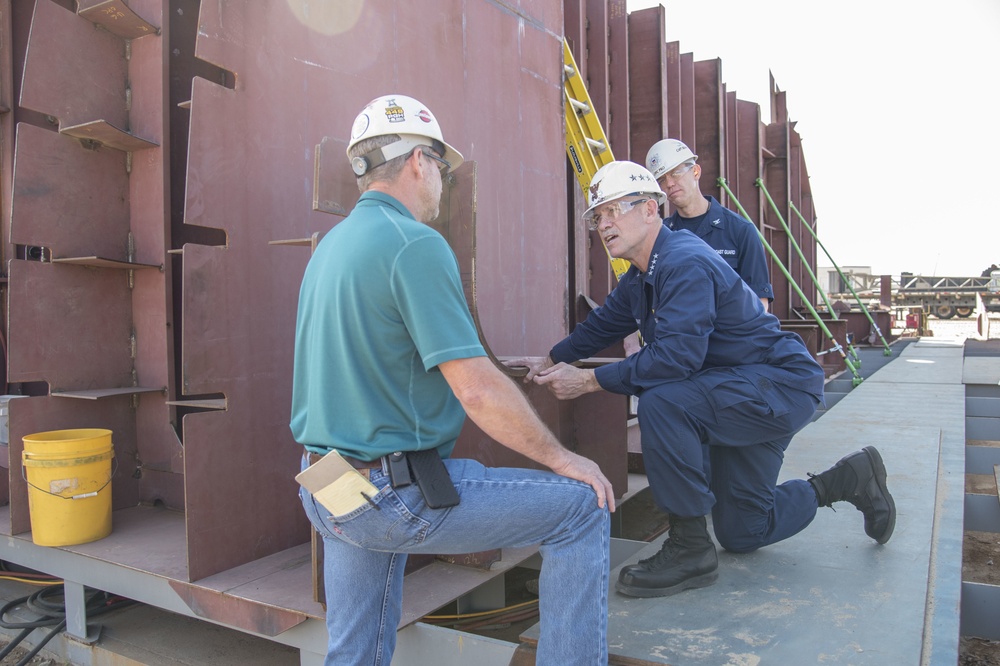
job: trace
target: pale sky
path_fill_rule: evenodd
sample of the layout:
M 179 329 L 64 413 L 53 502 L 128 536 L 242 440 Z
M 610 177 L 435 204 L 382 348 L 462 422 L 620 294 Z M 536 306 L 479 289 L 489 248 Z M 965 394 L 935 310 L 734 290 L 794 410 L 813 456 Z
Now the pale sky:
M 762 118 L 769 121 L 768 72 L 772 72 L 779 90 L 785 91 L 790 120 L 797 122 L 816 206 L 819 238 L 839 266 L 871 266 L 873 274 L 978 275 L 994 262 L 1000 265 L 1000 216 L 997 212 L 1000 176 L 1000 6 L 999 0 L 955 0 L 948 2 L 921 0 L 844 0 L 833 4 L 784 0 L 718 0 L 714 2 L 627 0 L 628 12 L 660 4 L 665 7 L 667 41 L 679 41 L 681 53 L 692 52 L 695 60 L 722 58 L 722 79 L 738 98 L 761 104 Z M 818 266 L 830 265 L 820 249 Z

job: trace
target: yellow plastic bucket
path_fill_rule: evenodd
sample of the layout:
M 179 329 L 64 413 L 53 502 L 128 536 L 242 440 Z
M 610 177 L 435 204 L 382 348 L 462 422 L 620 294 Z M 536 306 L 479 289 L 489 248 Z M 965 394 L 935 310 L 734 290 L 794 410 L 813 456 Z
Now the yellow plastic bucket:
M 106 537 L 111 531 L 111 486 L 113 450 L 112 431 L 104 429 L 75 429 L 44 432 L 23 437 L 24 450 L 22 456 L 23 469 L 28 486 L 29 509 L 33 543 L 43 546 L 62 546 L 86 543 Z

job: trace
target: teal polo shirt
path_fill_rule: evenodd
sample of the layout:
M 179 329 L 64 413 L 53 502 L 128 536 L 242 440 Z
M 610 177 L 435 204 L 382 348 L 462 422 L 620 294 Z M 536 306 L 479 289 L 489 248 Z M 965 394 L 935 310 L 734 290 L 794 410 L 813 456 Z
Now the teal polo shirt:
M 486 356 L 467 306 L 455 255 L 441 234 L 420 222 L 395 198 L 379 192 L 366 192 L 350 215 L 324 236 L 307 265 L 300 290 L 296 325 L 291 420 L 290 425 L 294 438 L 312 452 L 324 453 L 331 449 L 369 461 L 391 452 L 437 448 L 444 458 L 451 453 L 466 415 L 437 366 L 449 360 Z

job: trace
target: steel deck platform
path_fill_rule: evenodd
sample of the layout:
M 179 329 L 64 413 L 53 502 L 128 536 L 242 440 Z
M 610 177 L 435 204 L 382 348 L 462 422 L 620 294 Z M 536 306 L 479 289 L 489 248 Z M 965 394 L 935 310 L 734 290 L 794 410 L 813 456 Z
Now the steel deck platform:
M 969 509 L 964 496 L 967 438 L 973 435 L 974 465 L 987 468 L 1000 451 L 1000 417 L 1000 356 L 965 355 L 960 341 L 927 338 L 893 349 L 894 357 L 797 435 L 788 452 L 782 478 L 796 478 L 824 470 L 843 455 L 866 445 L 876 445 L 884 457 L 898 511 L 896 531 L 888 544 L 880 547 L 864 535 L 861 515 L 847 504 L 820 511 L 812 525 L 794 538 L 747 555 L 720 553 L 720 580 L 715 586 L 662 599 L 632 599 L 610 592 L 609 641 L 612 664 L 755 664 L 760 663 L 955 664 L 965 615 L 996 603 L 996 587 L 962 583 L 962 533 Z M 228 625 L 234 644 L 261 639 L 290 651 L 269 654 L 273 663 L 320 664 L 326 634 L 318 605 L 310 601 L 308 551 L 302 548 L 193 583 L 183 583 L 182 520 L 170 513 L 145 507 L 115 513 L 115 533 L 100 542 L 64 548 L 35 547 L 27 533 L 0 537 L 0 558 L 142 601 L 146 606 L 101 619 L 106 636 L 91 646 L 72 638 L 53 641 L 49 648 L 79 664 L 102 664 L 100 652 L 144 644 L 162 646 L 124 664 L 167 664 L 162 651 L 197 646 L 202 626 L 215 647 L 227 640 L 224 626 L 189 620 L 199 617 L 200 603 L 230 603 L 245 626 Z M 400 630 L 395 665 L 475 663 L 484 666 L 526 663 L 538 634 L 537 624 L 524 633 L 520 645 L 415 622 Z M 648 544 L 615 540 L 613 581 L 620 567 L 656 552 L 662 539 Z M 184 647 L 169 637 L 180 630 L 175 620 L 131 622 L 127 618 L 160 609 L 186 621 Z M 975 509 L 974 520 L 986 525 L 1000 525 L 1000 506 L 994 498 L 992 507 Z M 966 433 L 966 404 L 970 389 L 976 397 L 975 433 Z M 469 577 L 460 567 L 436 572 L 439 579 Z M 424 594 L 436 584 L 414 582 L 408 594 Z M 988 614 L 985 620 L 971 626 L 993 631 Z M 246 628 L 272 626 L 267 636 Z M 0 583 L 0 597 L 11 598 L 5 583 Z
M 822 507 L 812 525 L 794 538 L 745 555 L 720 552 L 720 579 L 714 586 L 660 599 L 634 599 L 610 592 L 609 643 L 612 664 L 756 664 L 760 663 L 953 664 L 957 662 L 960 622 L 965 454 L 965 380 L 996 386 L 1000 377 L 1000 359 L 964 357 L 961 341 L 924 339 L 912 344 L 795 437 L 787 453 L 781 481 L 823 471 L 845 454 L 873 444 L 883 454 L 898 512 L 896 530 L 890 542 L 882 547 L 864 535 L 862 517 L 851 505 L 839 504 L 836 511 Z M 637 553 L 627 564 L 654 554 L 662 543 L 662 538 Z M 521 636 L 528 644 L 538 641 L 538 625 Z M 992 439 L 1000 439 L 1000 420 L 994 418 Z

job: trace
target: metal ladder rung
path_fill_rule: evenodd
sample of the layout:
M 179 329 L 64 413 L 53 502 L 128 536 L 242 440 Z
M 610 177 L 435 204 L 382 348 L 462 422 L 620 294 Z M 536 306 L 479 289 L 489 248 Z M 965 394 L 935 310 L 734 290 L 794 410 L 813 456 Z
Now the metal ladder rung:
M 580 75 L 568 43 L 564 38 L 564 71 L 563 84 L 565 100 L 565 118 L 567 153 L 575 168 L 577 177 L 585 196 L 595 173 L 604 165 L 614 160 L 610 144 L 596 114 L 592 114 L 593 108 L 584 80 Z M 614 258 L 608 252 L 608 257 L 617 280 L 628 270 L 630 263 L 624 259 Z
M 585 115 L 589 114 L 592 110 L 590 106 L 585 103 L 570 97 L 568 100 L 573 107 L 579 115 Z

